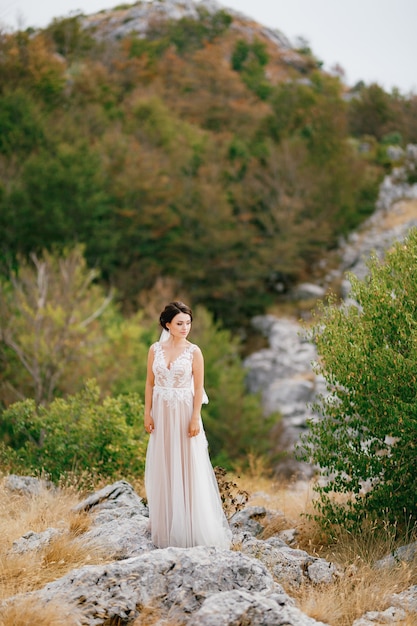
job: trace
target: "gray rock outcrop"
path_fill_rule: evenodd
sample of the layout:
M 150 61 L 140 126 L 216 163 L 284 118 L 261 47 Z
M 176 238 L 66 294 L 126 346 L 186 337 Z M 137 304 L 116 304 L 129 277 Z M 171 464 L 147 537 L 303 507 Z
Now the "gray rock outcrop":
M 74 507 L 74 513 L 86 512 L 92 516 L 92 527 L 79 540 L 102 548 L 111 562 L 106 564 L 84 566 L 48 584 L 40 590 L 25 595 L 44 603 L 64 601 L 82 611 L 82 625 L 97 626 L 115 622 L 127 624 L 134 621 L 144 610 L 155 610 L 161 625 L 171 621 L 183 626 L 233 626 L 238 623 L 249 623 L 253 626 L 311 626 L 323 624 L 302 613 L 273 576 L 279 571 L 281 581 L 303 580 L 307 583 L 331 582 L 334 567 L 329 563 L 322 566 L 327 576 L 319 573 L 318 560 L 301 551 L 292 550 L 279 537 L 265 542 L 254 537 L 262 528 L 258 520 L 272 514 L 261 507 L 249 507 L 246 511 L 240 511 L 231 525 L 237 532 L 232 550 L 221 550 L 213 547 L 177 548 L 156 549 L 151 542 L 146 506 L 128 482 L 119 481 L 91 495 Z M 43 533 L 28 533 L 14 544 L 19 553 L 39 549 L 61 531 L 49 529 Z M 0 608 L 21 601 L 21 594 L 0 603 Z
M 370 626 L 393 625 L 403 623 L 411 624 L 417 623 L 417 585 L 413 585 L 406 590 L 400 593 L 392 595 L 388 600 L 391 604 L 388 608 L 383 611 L 371 611 L 366 613 L 361 617 L 355 620 L 352 626 Z
M 98 545 L 104 546 L 108 555 L 115 559 L 121 559 L 139 555 L 154 548 L 151 540 L 149 526 L 148 511 L 142 500 L 135 492 L 130 484 L 125 481 L 120 481 L 106 487 L 90 496 L 80 503 L 73 511 L 78 512 L 90 512 L 93 516 L 92 528 L 83 535 L 83 539 Z
M 100 12 L 82 18 L 83 28 L 89 30 L 94 37 L 110 41 L 119 40 L 134 33 L 140 37 L 145 37 L 148 31 L 156 24 L 161 21 L 199 18 L 201 11 L 214 14 L 222 10 L 227 12 L 234 19 L 230 27 L 239 33 L 243 32 L 250 38 L 261 36 L 279 49 L 281 61 L 287 65 L 303 70 L 306 65 L 306 59 L 280 30 L 270 28 L 256 24 L 252 18 L 240 11 L 227 7 L 227 1 L 225 4 L 219 3 L 215 0 L 154 0 L 150 2 L 139 2 L 133 5 L 122 5 L 118 8 Z
M 123 547 L 119 554 L 129 554 L 129 544 L 135 556 L 117 558 L 106 564 L 83 566 L 33 592 L 17 595 L 0 602 L 0 611 L 27 598 L 41 604 L 60 603 L 74 607 L 74 616 L 81 613 L 77 626 L 101 626 L 112 623 L 130 624 L 143 613 L 152 615 L 151 623 L 162 626 L 172 622 L 180 626 L 235 626 L 240 623 L 255 626 L 327 626 L 302 612 L 282 585 L 288 590 L 302 586 L 331 584 L 345 574 L 323 558 L 313 557 L 303 550 L 293 549 L 283 540 L 284 532 L 263 541 L 259 536 L 259 520 L 278 514 L 261 507 L 250 507 L 236 514 L 233 550 L 225 550 L 209 547 L 155 549 L 143 531 L 140 517 L 147 523 L 147 509 L 127 481 L 119 481 L 91 495 L 74 508 L 74 512 L 86 512 L 92 516 L 93 527 L 101 528 L 101 534 L 89 537 L 106 551 L 113 550 L 118 540 Z M 387 598 L 390 606 L 383 611 L 369 611 L 354 622 L 353 626 L 379 626 L 383 624 L 394 624 L 417 617 L 417 584 Z M 15 542 L 19 553 L 42 548 L 41 543 L 29 540 L 37 534 L 28 532 L 22 539 Z M 398 558 L 412 558 L 415 553 L 415 544 L 399 549 L 397 558 L 381 560 L 385 568 L 398 565 Z M 139 550 L 132 542 L 131 527 L 124 523 L 129 520 L 138 523 L 140 530 L 138 534 Z M 50 529 L 37 535 L 46 540 L 57 536 L 63 530 Z M 117 530 L 108 523 L 116 520 L 120 523 Z M 89 531 L 81 537 L 86 544 Z
M 35 496 L 40 494 L 45 488 L 55 490 L 55 485 L 50 481 L 34 478 L 36 477 L 24 476 L 19 476 L 14 474 L 10 474 L 5 479 L 5 486 L 8 491 L 30 496 Z
M 409 183 L 409 177 L 412 172 L 417 177 L 417 145 L 408 145 L 404 157 L 404 161 L 402 165 L 394 168 L 391 174 L 386 176 L 380 186 L 375 212 L 363 223 L 359 231 L 351 235 L 345 244 L 340 246 L 340 268 L 336 272 L 343 274 L 347 271 L 351 272 L 360 278 L 364 278 L 367 273 L 366 262 L 372 252 L 382 259 L 385 251 L 391 247 L 394 242 L 403 240 L 410 228 L 417 227 L 417 210 L 406 219 L 400 220 L 393 226 L 386 228 L 380 226 L 388 215 L 394 216 L 401 213 L 404 201 L 417 200 L 417 183 Z M 345 284 L 343 297 L 348 297 L 348 288 Z
M 281 415 L 280 449 L 291 453 L 301 434 L 307 427 L 307 420 L 315 416 L 311 406 L 318 394 L 326 393 L 325 381 L 314 373 L 312 364 L 317 358 L 315 347 L 306 339 L 302 326 L 295 321 L 267 315 L 255 317 L 252 322 L 254 327 L 268 339 L 269 347 L 258 351 L 246 358 L 244 364 L 247 371 L 247 386 L 252 393 L 261 392 L 264 414 L 268 415 L 277 412 Z M 276 468 L 278 473 L 292 475 L 297 473 L 311 476 L 312 470 L 308 465 L 297 462 L 290 455 Z
M 323 378 L 314 373 L 312 365 L 317 359 L 315 348 L 305 337 L 304 329 L 297 321 L 266 315 L 255 317 L 252 321 L 254 328 L 267 338 L 269 346 L 246 357 L 244 364 L 247 370 L 247 387 L 253 393 L 261 392 L 264 414 L 269 415 L 276 412 L 281 413 L 278 452 L 285 451 L 289 455 L 276 466 L 276 473 L 285 475 L 302 474 L 311 477 L 312 470 L 307 465 L 298 463 L 291 457 L 294 446 L 299 442 L 301 433 L 307 429 L 307 421 L 318 417 L 311 408 L 318 397 L 327 393 L 326 384 Z M 348 271 L 363 279 L 367 273 L 367 261 L 373 251 L 380 259 L 394 242 L 403 240 L 412 226 L 417 228 L 417 205 L 408 205 L 404 220 L 400 219 L 404 207 L 403 202 L 417 199 L 417 183 L 410 183 L 417 175 L 417 146 L 409 145 L 401 155 L 402 162 L 381 184 L 375 212 L 362 226 L 360 231 L 352 234 L 339 250 L 340 263 L 338 268 L 329 273 L 320 286 L 301 284 L 293 290 L 291 297 L 295 300 L 323 297 L 326 286 L 336 280 L 341 282 L 341 296 L 350 304 L 350 283 L 345 276 Z
M 224 8 L 214 0 L 204 0 L 198 3 L 193 0 L 158 0 L 151 3 L 145 2 L 101 12 L 84 18 L 83 26 L 99 33 L 101 38 L 115 40 L 125 37 L 132 33 L 136 33 L 140 35 L 145 35 L 152 24 L 158 20 L 179 20 L 183 18 L 199 19 L 198 9 L 202 8 L 212 14 Z

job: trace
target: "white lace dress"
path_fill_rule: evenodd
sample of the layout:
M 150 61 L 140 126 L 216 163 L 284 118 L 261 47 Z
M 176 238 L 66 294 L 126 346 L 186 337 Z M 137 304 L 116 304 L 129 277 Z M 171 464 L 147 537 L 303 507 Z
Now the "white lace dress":
M 217 483 L 208 454 L 207 440 L 201 423 L 199 436 L 189 438 L 188 429 L 193 407 L 192 372 L 193 351 L 197 348 L 194 344 L 189 343 L 182 354 L 168 367 L 166 362 L 162 343 L 153 344 L 154 356 L 153 370 L 155 378 L 152 403 L 152 413 L 155 429 L 150 436 L 146 457 L 145 484 L 149 507 L 152 542 L 160 548 L 169 546 L 190 547 L 199 545 L 216 546 L 226 548 L 230 547 L 231 533 L 222 508 Z

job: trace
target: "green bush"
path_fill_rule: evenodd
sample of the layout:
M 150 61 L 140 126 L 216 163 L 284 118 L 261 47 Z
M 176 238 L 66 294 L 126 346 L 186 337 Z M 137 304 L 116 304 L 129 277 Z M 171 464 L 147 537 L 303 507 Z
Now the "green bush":
M 39 149 L 45 142 L 44 124 L 41 110 L 32 97 L 22 89 L 18 89 L 14 91 L 7 92 L 0 97 L 0 153 L 7 156 L 15 154 L 19 154 L 20 157 L 34 149 Z
M 137 393 L 101 399 L 99 386 L 93 381 L 88 381 L 83 391 L 64 399 L 56 399 L 47 406 L 36 406 L 34 400 L 28 399 L 14 404 L 4 411 L 0 420 L 0 435 L 7 433 L 8 444 L 3 443 L 0 453 L 0 460 L 5 470 L 23 473 L 45 472 L 55 481 L 70 473 L 81 474 L 86 471 L 94 475 L 112 478 L 143 475 L 145 461 L 146 439 L 143 427 L 143 405 Z
M 269 57 L 265 44 L 256 39 L 251 45 L 245 40 L 241 39 L 236 42 L 231 59 L 231 63 L 233 70 L 241 73 L 242 79 L 246 86 L 258 96 L 262 100 L 266 100 L 270 95 L 272 91 L 272 87 L 266 77 L 265 70 Z
M 331 394 L 323 397 L 317 407 L 323 418 L 312 423 L 299 456 L 319 466 L 327 481 L 316 488 L 320 496 L 317 506 L 324 519 L 331 524 L 339 523 L 353 529 L 359 528 L 366 517 L 377 524 L 385 520 L 399 527 L 411 528 L 417 520 L 417 504 L 415 496 L 415 480 L 417 473 L 417 392 L 417 230 L 411 230 L 404 243 L 398 243 L 386 255 L 384 263 L 374 256 L 369 261 L 369 274 L 363 281 L 351 275 L 352 297 L 359 306 L 339 306 L 334 297 L 327 306 L 322 306 L 319 317 L 311 332 L 320 357 L 317 371 L 325 376 Z M 343 494 L 343 498 L 334 498 L 335 494 Z
M 183 17 L 178 20 L 172 20 L 157 22 L 148 31 L 147 35 L 148 39 L 162 39 L 167 46 L 173 44 L 180 55 L 200 48 L 204 46 L 205 42 L 211 42 L 228 29 L 232 21 L 231 17 L 226 11 L 221 10 L 211 14 L 203 8 L 198 9 L 198 19 Z

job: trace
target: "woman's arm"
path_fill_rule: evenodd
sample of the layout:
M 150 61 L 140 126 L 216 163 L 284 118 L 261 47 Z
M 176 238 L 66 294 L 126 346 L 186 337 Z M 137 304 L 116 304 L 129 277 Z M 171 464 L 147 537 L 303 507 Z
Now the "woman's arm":
M 193 411 L 189 427 L 189 436 L 192 437 L 198 435 L 200 431 L 200 417 L 204 388 L 204 360 L 200 348 L 196 347 L 193 354 L 193 366 L 194 390 Z
M 155 427 L 153 419 L 151 415 L 152 404 L 152 400 L 154 381 L 153 365 L 154 355 L 154 349 L 152 345 L 148 352 L 147 369 L 147 375 L 145 387 L 145 401 L 144 420 L 144 424 L 145 428 L 148 433 L 152 433 Z

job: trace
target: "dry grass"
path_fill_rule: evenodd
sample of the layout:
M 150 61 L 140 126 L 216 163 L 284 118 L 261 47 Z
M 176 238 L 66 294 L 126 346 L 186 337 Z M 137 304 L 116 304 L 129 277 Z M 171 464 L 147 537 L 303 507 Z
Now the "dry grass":
M 396 203 L 391 207 L 390 211 L 383 216 L 379 226 L 382 231 L 390 230 L 403 224 L 410 222 L 417 217 L 417 199 L 411 199 L 409 200 L 403 200 Z
M 175 611 L 167 611 L 160 608 L 162 607 L 142 606 L 140 609 L 140 614 L 131 625 L 134 626 L 181 626 L 184 624 L 184 620 L 179 617 L 175 618 Z
M 296 529 L 296 547 L 306 550 L 310 554 L 320 556 L 338 565 L 342 573 L 332 585 L 306 585 L 297 590 L 293 588 L 287 590 L 304 613 L 333 626 L 351 626 L 354 620 L 368 611 L 384 611 L 389 605 L 389 595 L 400 592 L 417 583 L 416 563 L 400 564 L 394 568 L 377 571 L 372 565 L 396 547 L 392 532 L 376 533 L 374 527 L 365 528 L 359 537 L 342 531 L 331 541 L 325 537 L 318 524 L 305 515 L 313 512 L 313 485 L 305 482 L 283 484 L 269 477 L 261 460 L 250 459 L 250 470 L 230 477 L 240 490 L 250 492 L 249 505 L 263 506 L 273 513 L 264 520 L 263 539 L 290 528 Z M 43 490 L 36 498 L 11 494 L 0 483 L 0 601 L 19 593 L 35 590 L 75 568 L 90 563 L 106 563 L 106 557 L 96 548 L 82 541 L 82 536 L 90 527 L 90 515 L 83 513 L 75 514 L 70 512 L 81 496 L 71 487 L 54 492 Z M 2 609 L 0 626 L 32 626 L 35 614 L 37 626 L 72 626 L 82 621 L 76 608 L 54 603 L 43 605 L 33 598 L 25 597 Z M 60 529 L 62 533 L 41 550 L 20 555 L 11 552 L 12 542 L 30 530 L 40 532 L 51 527 Z M 179 623 L 173 613 L 162 614 L 161 607 L 143 607 L 133 626 L 150 626 L 157 623 L 173 626 Z M 411 626 L 417 622 L 414 616 L 398 626 Z M 137 483 L 134 487 L 139 493 L 143 491 L 143 484 Z
M 312 483 L 290 483 L 284 484 L 267 477 L 261 462 L 252 461 L 250 471 L 235 478 L 240 488 L 247 490 L 251 495 L 248 504 L 263 506 L 268 510 L 277 512 L 265 520 L 262 538 L 267 538 L 290 528 L 296 529 L 296 548 L 305 550 L 310 554 L 324 558 L 337 565 L 341 573 L 334 583 L 329 585 L 306 585 L 297 590 L 293 588 L 286 590 L 296 601 L 299 608 L 309 616 L 334 626 L 350 626 L 354 621 L 368 611 L 382 611 L 390 606 L 389 598 L 391 594 L 398 593 L 417 583 L 417 563 L 401 563 L 396 568 L 376 569 L 372 566 L 398 546 L 394 538 L 394 531 L 387 528 L 379 533 L 371 526 L 362 529 L 360 535 L 355 536 L 342 530 L 331 539 L 325 536 L 319 524 L 307 516 L 314 511 L 313 502 L 314 493 Z M 410 617 L 398 626 L 416 626 L 416 615 Z
M 82 621 L 82 615 L 77 608 L 70 605 L 65 605 L 64 601 L 43 603 L 33 598 L 22 598 L 10 605 L 2 608 L 2 612 L 0 616 L 0 626 L 32 626 L 36 623 L 36 626 L 78 626 Z
M 276 534 L 282 530 L 293 529 L 297 530 L 298 546 L 315 554 L 320 550 L 323 539 L 323 535 L 317 524 L 309 520 L 307 515 L 313 513 L 313 504 L 314 492 L 312 483 L 305 481 L 282 481 L 270 477 L 263 460 L 249 457 L 249 470 L 234 478 L 239 487 L 250 494 L 248 506 L 263 506 L 268 510 L 277 514 L 268 517 L 264 522 L 264 529 L 262 537 L 265 539 Z
M 91 544 L 82 541 L 82 536 L 90 527 L 90 518 L 84 514 L 76 514 L 71 512 L 72 507 L 80 500 L 73 489 L 56 491 L 42 490 L 38 496 L 26 496 L 8 492 L 1 482 L 0 487 L 0 601 L 13 595 L 41 588 L 45 584 L 62 576 L 73 569 L 91 563 L 105 562 L 106 558 L 102 550 Z M 39 550 L 19 554 L 12 551 L 13 542 L 21 537 L 30 530 L 39 533 L 48 528 L 55 528 L 63 532 Z
M 400 566 L 382 572 L 371 568 L 368 564 L 361 564 L 348 570 L 334 584 L 324 587 L 306 586 L 292 593 L 295 598 L 300 609 L 310 616 L 333 626 L 351 626 L 354 621 L 368 611 L 383 611 L 391 605 L 389 598 L 391 594 L 400 592 L 413 584 L 413 568 L 409 565 Z M 415 624 L 415 615 L 409 622 Z

